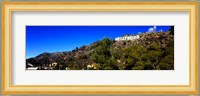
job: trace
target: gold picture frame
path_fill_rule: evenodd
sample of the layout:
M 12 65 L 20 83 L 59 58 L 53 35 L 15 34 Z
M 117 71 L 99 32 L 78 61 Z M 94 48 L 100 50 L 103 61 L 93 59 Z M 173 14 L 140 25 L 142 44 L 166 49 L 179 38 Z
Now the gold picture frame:
M 2 93 L 5 94 L 197 94 L 198 92 L 198 2 L 2 2 L 3 15 L 2 22 L 2 62 Z M 12 39 L 11 35 L 12 27 L 11 29 L 12 24 L 11 19 L 12 12 L 16 11 L 150 11 L 148 12 L 155 11 L 159 11 L 163 12 L 170 11 L 185 11 L 189 12 L 189 21 L 190 25 L 188 25 L 190 29 L 190 41 L 189 39 L 190 45 L 190 71 L 189 73 L 190 81 L 189 85 L 131 85 L 75 85 L 12 85 L 11 81 L 12 81 L 11 63 L 12 51 L 11 53 L 12 45 Z

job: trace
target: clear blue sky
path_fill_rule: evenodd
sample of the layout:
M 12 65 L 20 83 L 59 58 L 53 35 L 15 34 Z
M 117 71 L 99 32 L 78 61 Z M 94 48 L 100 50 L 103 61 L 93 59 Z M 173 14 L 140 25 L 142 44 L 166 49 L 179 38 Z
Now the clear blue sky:
M 34 57 L 44 52 L 55 52 L 70 51 L 76 48 L 76 47 L 80 47 L 84 45 L 88 45 L 98 40 L 100 40 L 106 37 L 113 39 L 117 37 L 122 36 L 126 34 L 138 34 L 138 32 L 147 32 L 149 28 L 154 27 L 152 26 L 26 26 L 26 58 Z M 162 29 L 163 31 L 167 31 L 169 28 L 169 26 L 157 26 L 157 31 Z

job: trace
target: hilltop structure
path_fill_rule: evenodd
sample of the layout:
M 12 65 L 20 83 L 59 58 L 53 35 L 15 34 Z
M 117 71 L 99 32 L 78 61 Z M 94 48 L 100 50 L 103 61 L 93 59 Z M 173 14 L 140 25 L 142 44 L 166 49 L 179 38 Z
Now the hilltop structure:
M 156 32 L 156 26 L 153 27 L 148 29 L 148 32 Z

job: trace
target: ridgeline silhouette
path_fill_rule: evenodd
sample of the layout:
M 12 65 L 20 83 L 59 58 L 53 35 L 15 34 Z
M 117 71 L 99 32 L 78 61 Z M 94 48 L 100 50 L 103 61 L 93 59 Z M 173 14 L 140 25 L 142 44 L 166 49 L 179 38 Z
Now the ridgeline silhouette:
M 98 41 L 86 46 L 83 46 L 79 48 L 78 47 L 71 51 L 63 52 L 48 53 L 46 52 L 39 55 L 35 57 L 27 59 L 26 61 L 26 65 L 27 69 L 33 67 L 37 68 L 39 70 L 174 70 L 174 28 L 171 27 L 169 31 L 167 32 L 148 32 L 140 34 L 137 34 L 140 38 L 133 40 L 116 41 L 108 38 L 104 38 L 103 40 Z

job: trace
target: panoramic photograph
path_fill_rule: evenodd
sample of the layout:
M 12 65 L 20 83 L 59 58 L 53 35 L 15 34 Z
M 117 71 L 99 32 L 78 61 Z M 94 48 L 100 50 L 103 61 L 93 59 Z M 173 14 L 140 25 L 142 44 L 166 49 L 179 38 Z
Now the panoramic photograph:
M 101 26 L 95 25 L 97 26 L 26 26 L 26 70 L 174 70 L 174 26 L 154 26 L 156 25 L 148 26 Z

